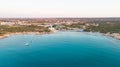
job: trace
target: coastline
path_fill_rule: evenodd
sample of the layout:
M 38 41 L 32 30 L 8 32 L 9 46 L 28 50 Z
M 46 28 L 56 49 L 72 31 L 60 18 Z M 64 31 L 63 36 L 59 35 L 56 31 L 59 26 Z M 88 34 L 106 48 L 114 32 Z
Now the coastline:
M 103 35 L 104 36 L 106 36 L 114 38 L 120 40 L 120 34 L 118 33 L 106 33 L 94 32 L 89 32 L 92 33 L 99 33 Z
M 115 33 L 109 34 L 111 33 L 107 33 L 103 35 L 107 36 L 120 40 L 120 34 L 119 33 Z
M 52 31 L 52 32 L 16 32 L 16 33 L 8 33 L 0 36 L 0 39 L 6 38 L 12 35 L 21 35 L 22 34 L 22 35 L 25 35 L 25 34 L 34 34 L 34 35 L 51 34 L 51 33 L 56 33 Z M 102 34 L 103 36 L 108 36 L 120 40 L 120 34 L 119 33 L 112 33 L 111 35 L 110 33 L 100 33 L 100 32 L 96 32 L 96 33 L 99 33 Z M 95 32 L 92 32 L 92 33 L 95 33 Z M 76 31 L 77 32 L 77 31 Z M 91 33 L 91 32 L 90 33 Z
M 18 32 L 14 33 L 8 33 L 0 36 L 0 39 L 3 39 L 8 37 L 12 35 L 18 35 L 22 34 L 22 35 L 26 34 L 30 34 L 39 35 L 46 34 L 55 33 L 53 32 Z
M 120 34 L 118 33 L 106 33 L 94 32 L 89 32 L 92 33 L 99 33 L 103 35 L 104 36 L 106 36 L 114 38 L 120 40 Z
M 1 39 L 11 36 L 8 34 L 3 34 L 5 35 L 1 35 L 0 38 Z

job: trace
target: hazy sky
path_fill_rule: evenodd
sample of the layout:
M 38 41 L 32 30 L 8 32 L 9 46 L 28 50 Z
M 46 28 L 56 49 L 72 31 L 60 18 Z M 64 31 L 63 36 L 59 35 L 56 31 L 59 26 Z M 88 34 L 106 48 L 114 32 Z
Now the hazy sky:
M 120 0 L 0 0 L 0 17 L 120 17 Z

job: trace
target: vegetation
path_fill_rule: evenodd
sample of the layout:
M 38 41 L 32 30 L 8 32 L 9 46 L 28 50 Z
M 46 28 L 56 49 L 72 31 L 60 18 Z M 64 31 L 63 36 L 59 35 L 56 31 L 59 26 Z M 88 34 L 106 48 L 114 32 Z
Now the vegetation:
M 72 24 L 65 24 L 57 25 L 53 25 L 54 28 L 58 30 L 72 30 L 76 29 L 80 29 L 86 24 L 74 23 Z
M 0 26 L 0 35 L 7 34 L 5 33 L 10 33 L 23 32 L 49 32 L 51 31 L 47 28 L 38 26 Z
M 120 33 L 120 23 L 99 23 L 99 26 L 90 26 L 85 29 L 85 31 L 87 31 L 90 32 L 88 31 L 95 32 L 108 33 L 108 32 L 111 33 Z
M 107 33 L 120 33 L 120 22 L 107 22 L 109 21 L 105 22 L 101 21 L 102 22 L 98 21 L 100 22 L 89 22 L 81 24 L 80 23 L 70 24 L 65 24 L 59 25 L 62 27 L 53 26 L 58 28 L 55 29 L 62 30 L 69 30 L 80 29 L 84 29 L 84 31 L 90 32 L 94 32 Z M 90 25 L 87 25 L 88 24 Z M 98 24 L 98 25 L 97 26 L 97 24 Z
M 93 32 L 108 33 L 120 33 L 120 18 L 51 18 L 53 19 L 49 18 L 42 18 L 44 19 L 38 18 L 0 18 L 0 22 L 12 22 L 14 23 L 15 21 L 15 24 L 11 25 L 13 26 L 4 26 L 0 23 L 0 36 L 1 36 L 8 33 L 17 33 L 21 32 L 19 33 L 26 32 L 50 32 L 50 30 L 46 27 L 42 27 L 45 25 L 49 24 L 53 25 L 53 27 L 57 30 L 76 30 L 81 29 L 88 32 Z M 26 24 L 26 26 L 23 24 L 25 26 L 21 26 L 22 24 L 23 23 L 27 24 L 29 25 L 30 23 L 30 26 L 27 26 Z M 42 26 L 37 26 L 40 24 Z M 95 24 L 100 24 L 98 25 L 93 25 Z M 21 22 L 20 23 L 16 23 L 17 22 Z M 53 24 L 55 23 L 57 22 L 57 24 Z M 49 29 L 51 27 L 50 25 Z

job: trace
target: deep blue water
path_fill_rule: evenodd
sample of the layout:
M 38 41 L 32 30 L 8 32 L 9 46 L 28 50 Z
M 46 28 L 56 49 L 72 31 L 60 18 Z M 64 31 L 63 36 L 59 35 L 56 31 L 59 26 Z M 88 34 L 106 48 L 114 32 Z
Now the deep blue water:
M 4 39 L 0 39 L 0 67 L 120 67 L 120 41 L 112 38 L 110 37 L 102 36 L 101 34 L 97 34 L 95 33 L 91 34 L 80 32 L 57 32 L 59 33 L 40 35 L 14 35 Z M 29 43 L 29 46 L 25 46 L 25 43 Z

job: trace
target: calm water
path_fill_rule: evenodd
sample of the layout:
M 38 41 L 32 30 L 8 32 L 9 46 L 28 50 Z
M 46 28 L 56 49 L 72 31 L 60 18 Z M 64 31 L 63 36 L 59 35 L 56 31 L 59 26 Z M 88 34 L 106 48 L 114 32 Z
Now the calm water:
M 10 36 L 9 38 L 1 39 L 0 40 L 0 67 L 120 67 L 120 41 L 109 37 L 103 36 L 99 34 L 92 34 L 77 32 L 59 32 L 54 34 L 38 35 L 18 35 Z M 30 45 L 29 46 L 25 46 L 26 43 Z

